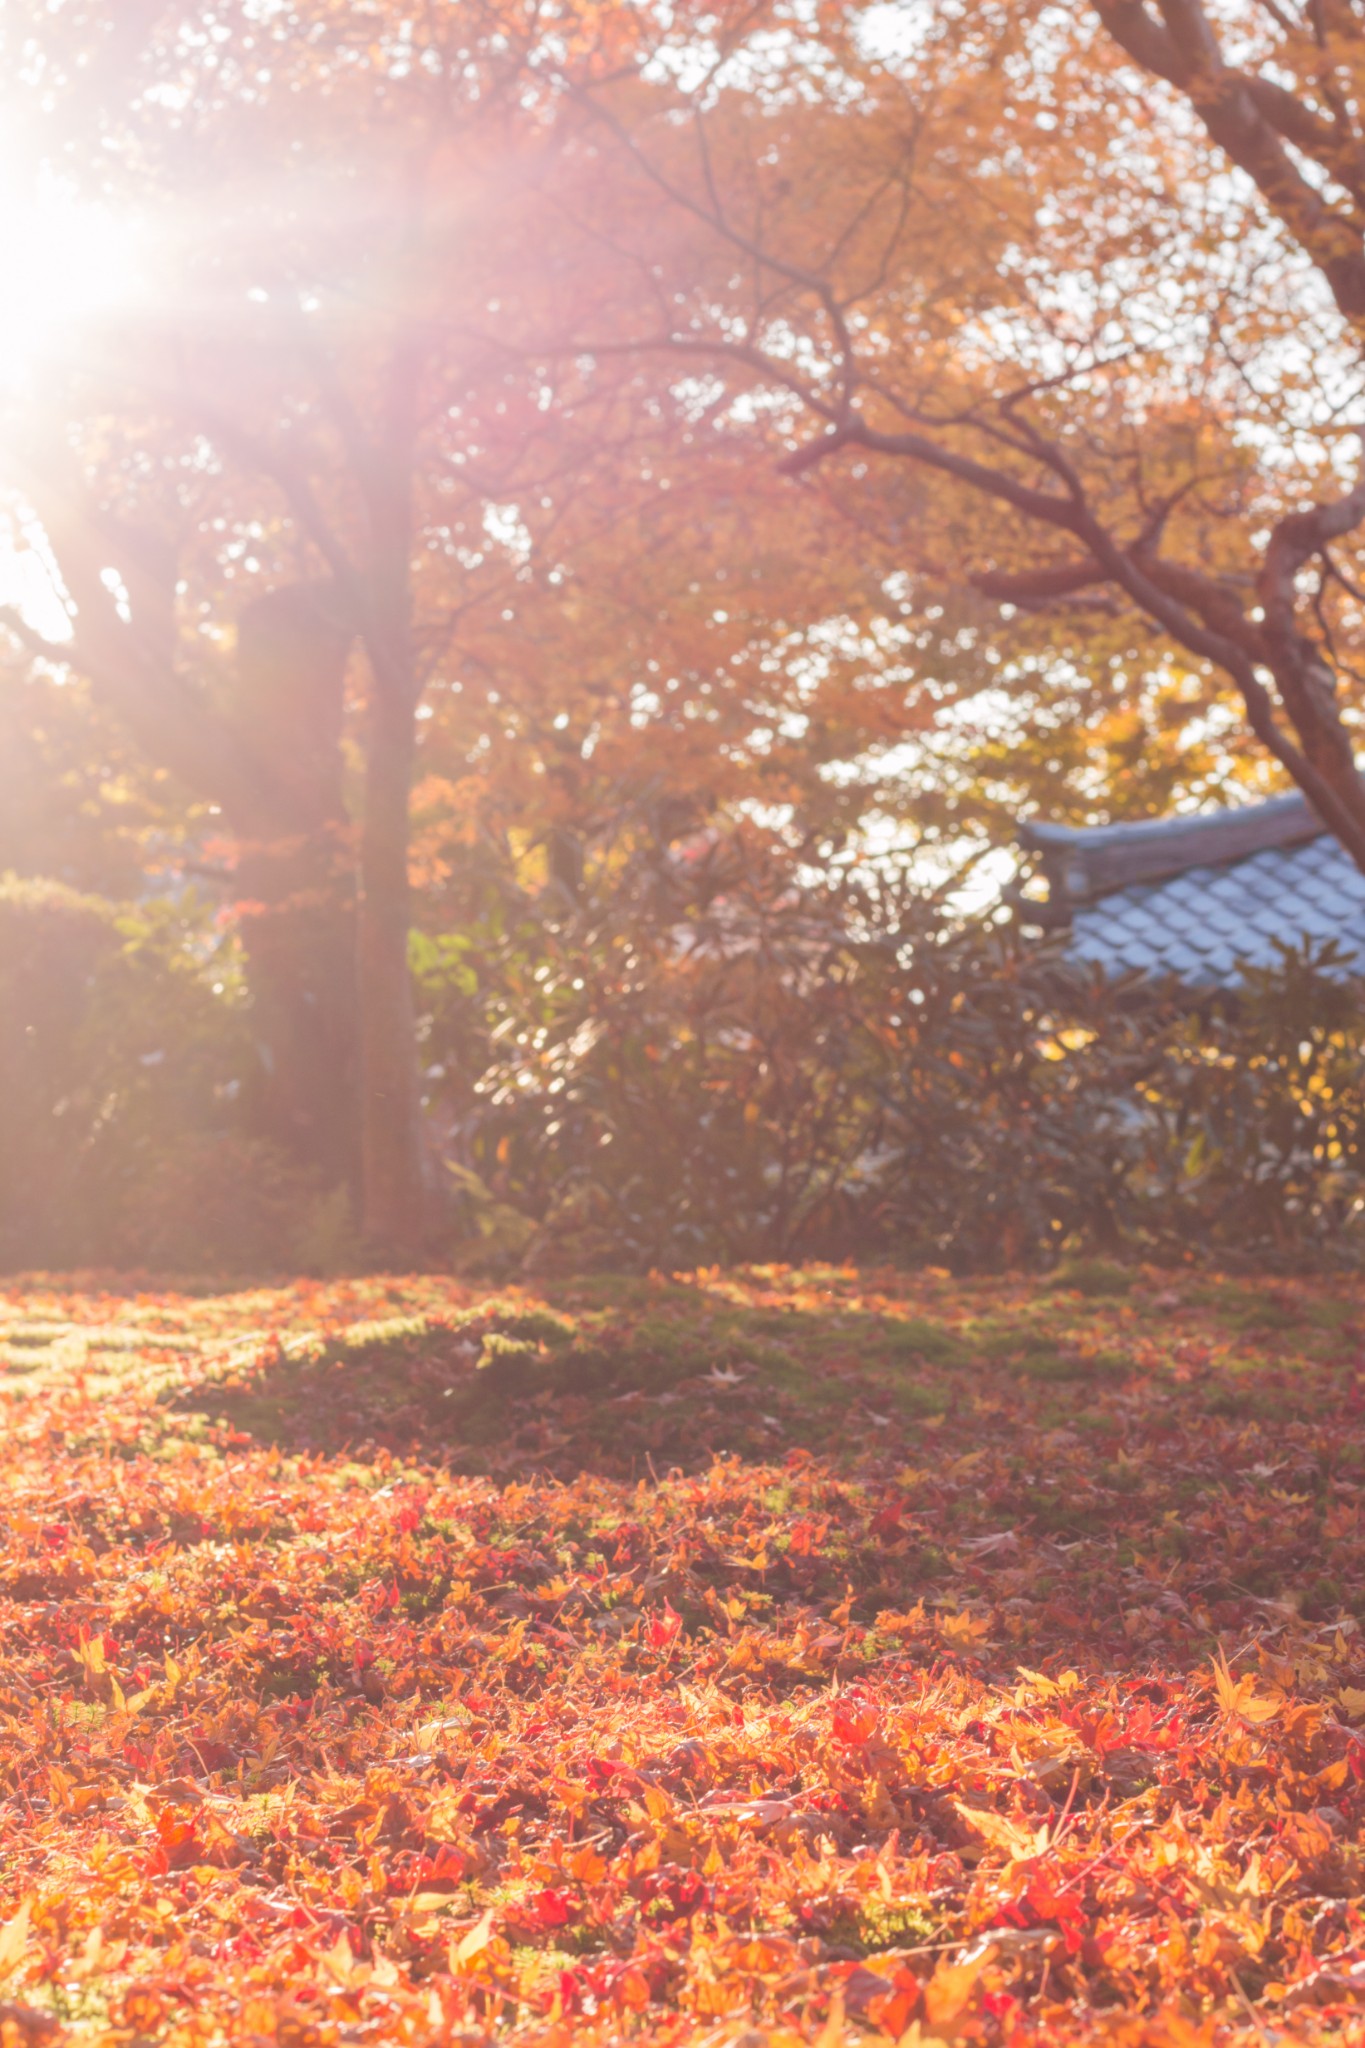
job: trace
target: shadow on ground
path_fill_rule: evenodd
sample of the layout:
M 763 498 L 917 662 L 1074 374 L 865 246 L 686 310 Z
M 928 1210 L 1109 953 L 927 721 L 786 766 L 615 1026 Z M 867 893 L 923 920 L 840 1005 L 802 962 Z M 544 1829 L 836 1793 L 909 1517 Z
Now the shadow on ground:
M 328 1337 L 281 1340 L 167 1398 L 166 1406 L 287 1451 L 364 1456 L 380 1449 L 466 1472 L 538 1471 L 565 1479 L 584 1472 L 629 1479 L 672 1468 L 695 1470 L 724 1453 L 765 1462 L 797 1448 L 858 1455 L 879 1432 L 886 1450 L 901 1447 L 908 1425 L 950 1412 L 959 1395 L 953 1373 L 969 1361 L 970 1350 L 944 1326 L 863 1311 L 815 1312 L 794 1307 L 751 1310 L 687 1285 L 605 1280 L 550 1289 L 543 1300 L 495 1299 L 460 1313 L 365 1322 Z
M 1321 1289 L 1186 1279 L 1179 1288 L 1093 1263 L 1056 1285 L 934 1281 L 885 1293 L 864 1277 L 806 1272 L 689 1283 L 598 1278 L 425 1314 L 359 1322 L 325 1334 L 275 1337 L 163 1395 L 164 1407 L 231 1436 L 291 1452 L 365 1459 L 381 1452 L 451 1471 L 515 1477 L 638 1479 L 701 1470 L 723 1455 L 766 1466 L 807 1453 L 878 1484 L 903 1464 L 932 1471 L 967 1457 L 1002 1466 L 1009 1483 L 995 1485 L 995 1528 L 1007 1516 L 1060 1539 L 1120 1533 L 1129 1516 L 1149 1522 L 1154 1485 L 1179 1516 L 1211 1485 L 1237 1486 L 1261 1440 L 1277 1471 L 1293 1467 L 1295 1434 L 1319 1447 L 1321 1424 L 1353 1400 L 1360 1350 L 1351 1297 Z

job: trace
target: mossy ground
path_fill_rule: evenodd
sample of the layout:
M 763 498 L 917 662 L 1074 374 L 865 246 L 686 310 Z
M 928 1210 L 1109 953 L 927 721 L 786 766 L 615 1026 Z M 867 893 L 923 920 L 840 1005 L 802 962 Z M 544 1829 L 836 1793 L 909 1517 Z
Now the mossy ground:
M 12 1285 L 0 1298 L 1 1851 L 0 2023 L 27 2045 L 53 2024 L 98 2043 L 431 2041 L 617 2039 L 731 2042 L 1351 2039 L 1365 1981 L 1365 1305 L 1351 1286 L 1173 1276 L 1090 1263 L 1028 1283 L 815 1268 L 561 1282 L 488 1294 L 433 1276 L 234 1291 Z

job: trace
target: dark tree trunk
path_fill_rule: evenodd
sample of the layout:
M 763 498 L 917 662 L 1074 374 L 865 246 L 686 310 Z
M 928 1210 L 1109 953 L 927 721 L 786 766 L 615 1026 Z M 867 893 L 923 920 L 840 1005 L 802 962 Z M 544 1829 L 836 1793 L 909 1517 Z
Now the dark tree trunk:
M 359 869 L 359 974 L 361 1134 L 365 1236 L 373 1249 L 395 1262 L 419 1257 L 430 1240 L 435 1217 L 434 1184 L 423 1131 L 413 995 L 408 961 L 410 796 L 416 748 L 415 715 L 422 690 L 416 674 L 412 619 L 413 483 L 423 345 L 415 333 L 398 339 L 387 367 L 379 438 L 364 451 L 361 469 L 371 529 L 368 574 L 357 595 L 371 674 L 364 810 Z
M 362 846 L 358 949 L 362 1062 L 361 1103 L 365 1236 L 375 1249 L 396 1258 L 419 1254 L 430 1229 L 430 1190 L 422 1129 L 414 1011 L 408 959 L 409 903 L 408 863 L 409 803 L 415 741 L 411 709 L 376 689 L 371 706 Z
M 248 606 L 239 619 L 235 715 L 242 737 L 271 771 L 268 800 L 244 816 L 227 807 L 238 841 L 239 914 L 262 1078 L 263 1121 L 268 1134 L 331 1181 L 360 1186 L 360 1142 L 354 857 L 343 799 L 340 743 L 350 631 L 340 622 L 326 586 L 293 586 L 270 593 Z
M 326 836 L 315 835 L 270 847 L 258 841 L 244 844 L 238 859 L 239 919 L 251 1005 L 253 1035 L 262 1071 L 258 1094 L 263 1131 L 303 1163 L 316 1167 L 328 1182 L 359 1188 L 359 1124 L 355 1095 L 357 1056 L 355 905 L 349 874 L 337 875 L 336 855 L 345 851 Z

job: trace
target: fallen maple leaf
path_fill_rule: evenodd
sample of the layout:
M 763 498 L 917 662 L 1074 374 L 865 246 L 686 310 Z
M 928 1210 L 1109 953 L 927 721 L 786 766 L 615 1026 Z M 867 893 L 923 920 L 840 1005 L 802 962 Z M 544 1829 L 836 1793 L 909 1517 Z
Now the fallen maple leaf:
M 958 2018 L 970 2000 L 984 1970 L 995 1955 L 994 1943 L 986 1942 L 954 1963 L 941 1959 L 923 1990 L 924 2011 L 932 2028 L 942 2029 Z
M 562 1889 L 546 1887 L 533 1894 L 526 1902 L 526 1915 L 536 1924 L 545 1928 L 565 1926 L 579 1915 L 581 1907 L 572 1894 Z
M 992 1846 L 1005 1850 L 1012 1860 L 1020 1860 L 1038 1855 L 1047 1848 L 1050 1837 L 1047 1826 L 1031 1829 L 993 1810 L 975 1807 L 961 1801 L 955 1801 L 957 1810 L 965 1822 Z
M 880 1721 L 878 1710 L 871 1702 L 860 1696 L 851 1694 L 842 1696 L 836 1701 L 832 1718 L 832 1732 L 836 1740 L 848 1746 L 864 1746 L 876 1732 Z
M 969 1613 L 954 1613 L 940 1612 L 933 1617 L 938 1632 L 952 1642 L 970 1649 L 981 1642 L 990 1634 L 990 1623 L 988 1617 L 974 1616 Z
M 1256 1695 L 1253 1679 L 1248 1675 L 1235 1680 L 1220 1648 L 1215 1654 L 1212 1668 L 1215 1690 L 1221 1710 L 1231 1717 L 1238 1718 L 1253 1727 L 1265 1726 L 1279 1715 L 1283 1708 L 1283 1700 Z
M 682 1619 L 665 1599 L 663 1609 L 650 1614 L 646 1624 L 646 1639 L 650 1647 L 656 1650 L 666 1648 L 675 1641 L 682 1627 Z
M 449 1944 L 449 1960 L 452 1973 L 457 1973 L 486 1948 L 492 1939 L 495 1921 L 494 1909 L 490 1906 L 480 1918 L 463 1936 L 458 1943 Z
M 13 1916 L 0 1926 L 0 1976 L 9 1975 L 22 1959 L 28 1946 L 31 1930 L 31 1901 L 25 1898 Z

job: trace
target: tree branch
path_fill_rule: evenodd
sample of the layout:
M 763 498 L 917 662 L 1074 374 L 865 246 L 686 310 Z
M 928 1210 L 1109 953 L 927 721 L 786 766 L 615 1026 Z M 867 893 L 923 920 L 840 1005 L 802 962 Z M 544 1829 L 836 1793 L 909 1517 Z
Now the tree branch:
M 1216 35 L 1199 0 L 1159 0 L 1163 22 L 1155 21 L 1142 0 L 1096 0 L 1097 13 L 1114 40 L 1145 70 L 1180 89 L 1214 141 L 1249 176 L 1277 216 L 1324 274 L 1340 310 L 1351 322 L 1365 322 L 1365 261 L 1359 224 L 1343 216 L 1300 171 L 1281 140 L 1291 119 L 1276 89 L 1260 90 L 1260 83 L 1224 63 Z M 1308 148 L 1309 120 L 1295 119 L 1294 143 L 1337 177 L 1338 144 L 1330 159 Z
M 53 642 L 33 629 L 14 606 L 0 607 L 0 625 L 10 632 L 31 654 L 54 665 L 65 667 L 78 666 L 73 644 Z
M 158 615 L 144 631 L 135 606 L 131 621 L 123 619 L 100 573 L 110 565 L 110 546 L 101 509 L 87 504 L 68 456 L 60 448 L 26 448 L 12 443 L 4 451 L 15 484 L 42 523 L 72 616 L 73 640 L 65 647 L 44 640 L 11 614 L 4 622 L 43 659 L 57 659 L 83 673 L 139 740 L 149 756 L 191 788 L 222 803 L 249 830 L 278 816 L 281 793 L 271 764 L 256 757 L 241 733 L 208 702 L 188 689 L 173 660 L 173 642 Z
M 877 433 L 856 418 L 850 425 L 836 429 L 786 461 L 788 473 L 799 473 L 844 446 L 860 446 L 907 458 L 949 475 L 1051 527 L 1071 532 L 1084 546 L 1101 577 L 1116 584 L 1184 649 L 1221 669 L 1237 687 L 1253 732 L 1305 793 L 1327 825 L 1365 873 L 1365 790 L 1350 758 L 1349 741 L 1330 701 L 1324 705 L 1322 687 L 1295 648 L 1277 653 L 1269 637 L 1246 644 L 1250 627 L 1227 588 L 1177 565 L 1142 560 L 1119 545 L 1090 511 L 1067 459 L 1036 435 L 1039 457 L 1068 483 L 1067 496 L 1038 490 L 919 435 Z M 1357 493 L 1347 499 L 1289 521 L 1285 549 L 1302 544 L 1306 530 L 1325 539 L 1349 529 Z M 1281 730 L 1270 694 L 1257 672 L 1258 664 L 1270 667 L 1303 745 L 1297 745 Z M 1207 605 L 1218 623 L 1209 624 L 1174 592 L 1182 586 L 1200 607 Z M 1309 653 L 1323 669 L 1315 649 L 1305 641 Z M 1069 576 L 1081 565 L 1066 565 Z

